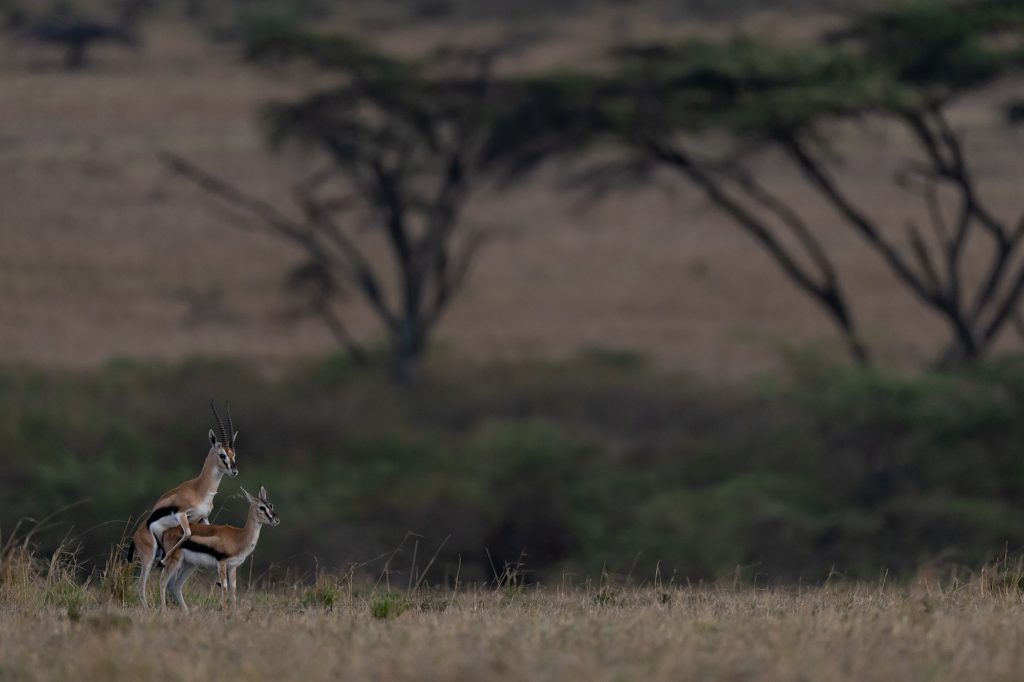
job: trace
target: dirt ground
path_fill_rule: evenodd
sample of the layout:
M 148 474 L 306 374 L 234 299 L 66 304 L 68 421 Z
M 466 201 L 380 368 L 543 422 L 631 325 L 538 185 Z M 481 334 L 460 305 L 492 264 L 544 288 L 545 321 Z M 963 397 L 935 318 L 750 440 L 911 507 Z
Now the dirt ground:
M 102 48 L 89 69 L 73 74 L 60 69 L 60 54 L 31 44 L 0 48 L 0 363 L 85 368 L 119 357 L 173 360 L 195 355 L 244 357 L 272 367 L 332 350 L 335 343 L 318 321 L 298 315 L 299 305 L 283 291 L 284 277 L 301 257 L 290 245 L 228 223 L 210 200 L 160 167 L 158 151 L 169 149 L 287 209 L 287 190 L 314 162 L 295 153 L 275 156 L 265 151 L 255 120 L 261 103 L 307 91 L 312 75 L 267 72 L 240 65 L 232 48 L 208 44 L 186 26 L 163 22 L 148 26 L 145 50 L 135 53 Z M 614 194 L 597 203 L 560 189 L 553 169 L 510 191 L 476 198 L 467 219 L 492 230 L 493 238 L 437 332 L 438 345 L 450 354 L 478 361 L 528 357 L 561 358 L 591 347 L 641 352 L 665 367 L 684 369 L 714 380 L 734 380 L 780 366 L 783 348 L 815 345 L 842 353 L 830 320 L 790 284 L 752 239 L 722 217 L 692 189 L 667 175 L 658 187 Z M 778 162 L 765 158 L 775 189 L 796 200 L 834 254 L 865 337 L 880 361 L 901 368 L 922 367 L 944 344 L 947 334 L 941 322 L 903 291 L 881 263 Z M 624 9 L 546 24 L 543 30 L 489 23 L 387 28 L 347 27 L 393 51 L 414 55 L 432 44 L 463 40 L 488 41 L 518 31 L 527 45 L 511 67 L 580 66 L 598 59 L 609 40 L 693 33 L 693 25 L 671 25 Z M 1023 208 L 1024 136 L 1007 130 L 993 106 L 1022 91 L 1020 84 L 1004 84 L 957 111 L 987 197 L 1007 221 Z M 843 172 L 862 201 L 895 232 L 920 211 L 917 201 L 893 188 L 891 176 L 910 148 L 892 131 L 870 130 L 843 139 L 848 151 L 857 151 Z M 759 30 L 806 38 L 829 20 L 755 16 Z M 382 336 L 374 317 L 354 298 L 344 313 L 357 338 L 371 341 Z M 1000 344 L 1005 349 L 1023 345 L 1010 330 Z

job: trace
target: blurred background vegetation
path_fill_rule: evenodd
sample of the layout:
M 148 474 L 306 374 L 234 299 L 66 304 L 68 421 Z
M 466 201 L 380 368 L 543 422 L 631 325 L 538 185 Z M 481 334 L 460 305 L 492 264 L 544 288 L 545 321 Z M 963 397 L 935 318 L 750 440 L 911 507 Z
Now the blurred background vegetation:
M 278 364 L 241 357 L 207 358 L 193 347 L 171 360 L 146 351 L 92 363 L 20 363 L 0 355 L 0 530 L 6 536 L 46 518 L 33 540 L 44 552 L 70 540 L 85 572 L 102 565 L 112 544 L 123 542 L 160 493 L 195 475 L 205 454 L 211 397 L 230 400 L 238 429 L 238 481 L 251 490 L 265 485 L 283 523 L 263 536 L 251 570 L 272 579 L 356 566 L 402 584 L 433 555 L 428 582 L 487 581 L 507 573 L 547 583 L 606 575 L 698 581 L 734 572 L 780 582 L 822 581 L 836 569 L 855 579 L 910 575 L 926 563 L 948 570 L 978 566 L 1024 546 L 1024 359 L 1020 353 L 1024 221 L 997 217 L 1019 210 L 1019 193 L 989 191 L 993 177 L 1019 186 L 1017 169 L 972 157 L 953 110 L 961 101 L 1017 78 L 1023 58 L 1024 3 L 1008 0 L 951 4 L 773 0 L 650 2 L 562 0 L 218 1 L 87 3 L 0 0 L 11 37 L 60 44 L 113 39 L 137 50 L 152 23 L 178 21 L 230 54 L 232 68 L 270 71 L 294 89 L 264 96 L 250 114 L 272 146 L 293 141 L 320 164 L 300 181 L 248 192 L 176 155 L 152 153 L 164 173 L 146 201 L 165 204 L 171 170 L 207 191 L 188 197 L 228 224 L 260 225 L 292 246 L 271 251 L 291 287 L 346 351 L 297 354 Z M 550 184 L 598 194 L 657 183 L 665 170 L 676 173 L 726 218 L 721 227 L 744 231 L 802 293 L 843 336 L 841 352 L 795 351 L 785 342 L 778 368 L 728 383 L 662 366 L 640 348 L 611 352 L 614 343 L 587 345 L 563 356 L 467 361 L 432 335 L 476 258 L 476 235 L 461 220 L 477 195 L 499 194 L 539 174 Z M 354 26 L 373 31 L 446 22 L 525 22 L 604 11 L 624 28 L 595 63 L 547 70 L 501 70 L 499 58 L 540 35 L 517 33 L 519 43 L 398 57 L 341 33 Z M 867 242 L 894 282 L 887 284 L 940 321 L 916 335 L 932 340 L 908 371 L 868 352 L 879 339 L 853 323 L 858 269 L 834 264 L 846 246 L 822 235 L 834 225 Z M 927 216 L 892 227 L 841 173 L 869 125 L 883 125 L 912 157 L 884 179 Z M 736 37 L 743 21 L 760 12 L 827 16 L 812 40 Z M 713 23 L 720 35 L 630 44 L 629 20 L 640 8 L 658 18 Z M 1009 89 L 985 102 L 992 130 L 1008 134 L 1024 114 Z M 245 506 L 230 478 L 222 484 L 213 522 L 240 522 Z M 214 288 L 188 314 L 227 320 L 223 339 L 238 337 Z M 765 189 L 782 176 L 806 188 L 788 198 Z M 358 297 L 374 311 L 353 326 L 350 301 Z M 63 66 L 86 73 L 87 54 L 70 52 Z M 320 194 L 330 180 L 349 194 Z
M 371 22 L 390 21 L 420 22 L 424 20 L 496 18 L 505 19 L 522 19 L 560 14 L 581 14 L 610 7 L 628 9 L 643 6 L 653 7 L 667 14 L 699 18 L 736 19 L 760 10 L 780 10 L 792 13 L 838 12 L 884 5 L 878 0 L 655 0 L 649 3 L 638 0 L 506 0 L 295 0 L 173 0 L 162 2 L 155 0 L 4 0 L 3 7 L 9 12 L 40 14 L 51 13 L 108 14 L 121 12 L 127 6 L 142 5 L 148 15 L 183 15 L 214 31 L 213 35 L 228 37 L 249 21 L 269 18 L 305 21 L 319 21 L 337 19 L 353 12 L 366 14 Z
M 1024 427 L 1024 360 L 1008 358 L 955 374 L 929 373 L 910 378 L 887 372 L 838 368 L 813 357 L 793 358 L 788 379 L 765 379 L 727 388 L 653 370 L 635 355 L 594 350 L 568 363 L 524 363 L 472 368 L 435 361 L 414 385 L 399 385 L 340 356 L 308 365 L 289 377 L 268 381 L 241 364 L 205 361 L 170 367 L 119 361 L 98 372 L 75 374 L 6 370 L 0 380 L 4 528 L 24 515 L 36 519 L 83 500 L 37 540 L 56 543 L 68 534 L 82 542 L 82 565 L 96 566 L 125 531 L 120 519 L 145 515 L 155 493 L 194 475 L 204 457 L 211 418 L 197 408 L 211 395 L 230 395 L 237 426 L 240 478 L 222 483 L 216 522 L 239 521 L 246 507 L 235 485 L 266 486 L 283 524 L 262 536 L 254 570 L 277 577 L 370 561 L 402 545 L 389 567 L 400 586 L 407 580 L 417 542 L 419 568 L 441 547 L 429 581 L 471 581 L 488 581 L 511 564 L 532 581 L 610 574 L 650 579 L 656 570 L 681 582 L 720 577 L 741 567 L 747 581 L 757 572 L 777 581 L 822 581 L 834 567 L 852 577 L 875 579 L 881 569 L 898 578 L 928 562 L 939 567 L 976 566 L 1024 545 Z M 383 570 L 381 560 L 365 571 Z

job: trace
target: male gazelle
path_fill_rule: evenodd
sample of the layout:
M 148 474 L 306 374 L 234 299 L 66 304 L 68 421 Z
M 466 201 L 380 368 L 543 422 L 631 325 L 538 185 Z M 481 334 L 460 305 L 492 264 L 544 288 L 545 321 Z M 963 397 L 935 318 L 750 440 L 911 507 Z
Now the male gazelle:
M 189 539 L 193 530 L 189 523 L 208 524 L 208 518 L 213 506 L 213 499 L 224 475 L 235 477 L 238 473 L 235 458 L 234 443 L 238 433 L 234 431 L 229 407 L 227 412 L 228 428 L 227 433 L 211 401 L 221 436 L 219 441 L 211 428 L 209 435 L 211 447 L 199 477 L 188 481 L 161 496 L 155 505 L 151 514 L 139 527 L 133 536 L 133 542 L 129 552 L 129 562 L 136 551 L 140 556 L 142 567 L 138 588 L 139 597 L 144 607 L 148 610 L 145 588 L 154 561 L 166 554 L 160 539 L 169 528 L 180 528 L 182 532 L 177 546 Z
M 168 549 L 165 561 L 165 568 L 160 580 L 161 608 L 166 609 L 166 590 L 169 589 L 184 611 L 188 611 L 180 589 L 197 567 L 217 567 L 222 594 L 222 611 L 227 615 L 227 594 L 230 587 L 232 610 L 236 610 L 236 569 L 253 551 L 258 541 L 262 524 L 276 526 L 281 522 L 267 496 L 265 488 L 261 486 L 259 496 L 255 498 L 242 489 L 250 505 L 247 521 L 243 529 L 225 525 L 201 525 L 194 528 L 190 539 L 181 541 L 182 531 L 177 528 L 170 529 L 163 535 L 163 546 L 169 548 L 176 542 L 181 546 L 177 549 Z

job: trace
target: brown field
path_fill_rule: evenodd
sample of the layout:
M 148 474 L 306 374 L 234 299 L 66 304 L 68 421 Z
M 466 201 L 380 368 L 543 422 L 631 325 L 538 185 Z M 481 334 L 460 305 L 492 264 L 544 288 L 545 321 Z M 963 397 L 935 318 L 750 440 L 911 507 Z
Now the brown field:
M 944 587 L 921 579 L 913 587 L 897 588 L 839 582 L 826 587 L 779 589 L 669 587 L 628 589 L 552 587 L 521 592 L 489 588 L 427 593 L 339 592 L 333 608 L 312 604 L 306 588 L 244 593 L 237 614 L 225 620 L 211 591 L 189 595 L 196 608 L 186 617 L 177 609 L 151 615 L 105 602 L 97 589 L 84 604 L 69 608 L 31 606 L 19 598 L 0 599 L 0 676 L 5 680 L 209 680 L 230 671 L 233 677 L 316 680 L 585 680 L 589 682 L 640 680 L 796 681 L 801 680 L 1017 680 L 1024 661 L 1024 623 L 1019 590 L 989 587 L 984 579 Z
M 262 102 L 306 91 L 313 78 L 294 71 L 271 73 L 241 66 L 231 48 L 211 46 L 181 24 L 150 25 L 143 53 L 97 50 L 94 67 L 73 75 L 59 69 L 59 54 L 37 46 L 14 45 L 0 53 L 0 362 L 87 368 L 117 357 L 173 360 L 194 355 L 243 357 L 273 367 L 334 348 L 328 333 L 282 292 L 283 277 L 299 256 L 289 245 L 230 226 L 201 193 L 165 172 L 155 158 L 159 149 L 170 149 L 287 208 L 287 189 L 315 162 L 292 153 L 275 158 L 265 152 L 253 120 Z M 669 176 L 656 188 L 614 194 L 599 204 L 559 189 L 552 169 L 507 193 L 478 196 L 468 220 L 493 229 L 493 240 L 436 335 L 440 347 L 454 355 L 480 360 L 527 357 L 562 358 L 590 346 L 646 353 L 663 366 L 685 369 L 713 379 L 735 379 L 779 366 L 782 347 L 816 345 L 842 352 L 830 322 L 783 277 L 753 241 L 716 213 L 698 194 Z M 876 259 L 803 189 L 792 172 L 765 158 L 776 187 L 812 216 L 837 260 L 865 336 L 880 360 L 904 368 L 920 367 L 944 344 L 945 328 L 901 289 Z M 526 69 L 594 63 L 609 40 L 727 30 L 661 21 L 658 17 L 623 9 L 542 24 L 459 23 L 368 29 L 360 23 L 345 27 L 390 49 L 413 55 L 443 41 L 492 41 L 512 34 L 534 36 L 509 67 Z M 1021 209 L 1024 138 L 1007 131 L 991 106 L 1022 90 L 1018 83 L 1004 85 L 959 109 L 958 122 L 968 134 L 986 194 L 1007 219 Z M 844 172 L 860 197 L 895 231 L 919 210 L 916 201 L 892 188 L 891 173 L 907 153 L 906 144 L 889 130 L 844 133 L 840 147 L 857 152 Z M 764 14 L 749 20 L 755 29 L 804 39 L 828 23 L 828 19 Z M 345 313 L 359 339 L 373 340 L 381 334 L 371 315 L 354 299 Z M 1008 331 L 1002 347 L 1020 347 L 1020 339 Z

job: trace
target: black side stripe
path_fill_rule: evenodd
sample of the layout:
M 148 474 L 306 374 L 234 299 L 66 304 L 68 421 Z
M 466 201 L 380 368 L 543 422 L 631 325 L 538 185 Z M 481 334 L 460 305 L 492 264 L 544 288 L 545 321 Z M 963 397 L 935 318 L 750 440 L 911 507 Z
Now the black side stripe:
M 169 506 L 167 507 L 159 508 L 153 511 L 147 521 L 147 527 L 151 526 L 153 523 L 162 518 L 178 513 L 179 509 L 178 506 Z
M 181 546 L 181 548 L 196 552 L 207 554 L 219 561 L 226 559 L 229 555 L 207 546 L 198 543 L 192 540 L 186 540 Z

